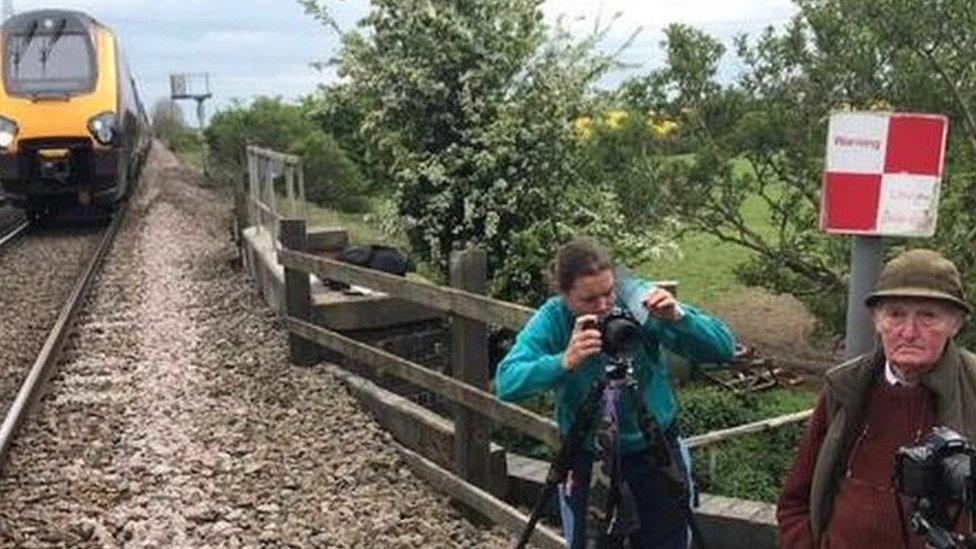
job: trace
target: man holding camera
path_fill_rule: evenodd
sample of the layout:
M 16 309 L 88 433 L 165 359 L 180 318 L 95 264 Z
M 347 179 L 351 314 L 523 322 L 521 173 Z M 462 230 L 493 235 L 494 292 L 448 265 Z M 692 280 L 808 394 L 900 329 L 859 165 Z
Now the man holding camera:
M 587 240 L 574 240 L 558 250 L 552 269 L 553 286 L 557 294 L 540 307 L 518 335 L 516 342 L 498 367 L 495 378 L 497 396 L 510 402 L 550 389 L 555 390 L 557 423 L 564 437 L 570 429 L 578 408 L 594 383 L 603 376 L 607 360 L 599 320 L 617 307 L 639 309 L 637 316 L 648 318 L 641 326 L 639 343 L 631 353 L 639 395 L 665 436 L 670 452 L 687 472 L 687 457 L 681 457 L 675 421 L 676 405 L 667 368 L 662 357 L 660 346 L 697 362 L 728 362 L 734 353 L 734 339 L 723 323 L 677 301 L 671 293 L 638 280 L 640 290 L 628 304 L 617 298 L 619 281 L 611 261 L 602 249 Z M 633 547 L 684 548 L 688 546 L 687 511 L 676 505 L 650 455 L 648 444 L 639 428 L 634 407 L 624 398 L 618 412 L 619 463 L 621 476 L 633 498 L 638 524 L 629 538 Z M 570 548 L 584 548 L 586 541 L 586 511 L 594 453 L 589 443 L 573 463 L 569 478 L 559 489 L 564 534 Z M 633 294 L 633 280 L 627 280 L 629 293 Z
M 792 548 L 924 547 L 922 537 L 906 534 L 904 511 L 912 504 L 892 484 L 897 449 L 920 445 L 934 426 L 947 426 L 972 441 L 976 438 L 976 357 L 953 342 L 972 309 L 965 297 L 958 269 L 935 251 L 917 249 L 901 253 L 884 267 L 875 291 L 866 299 L 881 346 L 876 352 L 853 359 L 828 371 L 816 409 L 806 428 L 792 471 L 786 481 L 777 510 L 781 546 Z

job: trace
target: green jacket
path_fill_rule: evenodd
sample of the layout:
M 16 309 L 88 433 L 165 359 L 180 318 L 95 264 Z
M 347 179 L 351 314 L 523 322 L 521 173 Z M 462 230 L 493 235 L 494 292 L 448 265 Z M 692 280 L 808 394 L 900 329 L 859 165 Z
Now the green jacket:
M 833 500 L 849 454 L 863 421 L 864 406 L 875 383 L 880 369 L 884 367 L 885 359 L 881 352 L 859 357 L 831 369 L 825 377 L 827 429 L 817 456 L 810 487 L 810 526 L 815 540 L 819 540 L 827 527 L 833 506 Z M 950 427 L 976 444 L 976 356 L 950 342 L 936 368 L 923 376 L 922 383 L 936 396 L 938 425 Z
M 495 376 L 495 389 L 498 397 L 507 401 L 519 400 L 548 389 L 554 389 L 556 398 L 556 421 L 562 434 L 566 434 L 571 426 L 577 409 L 595 380 L 603 375 L 606 357 L 601 354 L 591 357 L 572 373 L 562 367 L 562 359 L 573 329 L 574 318 L 560 296 L 548 300 L 531 318 L 518 335 L 515 343 L 498 367 Z M 677 354 L 698 362 L 717 363 L 730 361 L 734 352 L 734 338 L 723 323 L 702 313 L 690 306 L 681 304 L 684 314 L 679 322 L 670 322 L 650 317 L 644 325 L 643 343 L 634 354 L 634 375 L 639 383 L 645 402 L 660 427 L 667 428 L 673 422 L 676 412 L 676 402 L 671 388 L 669 372 L 661 353 L 662 346 Z M 638 426 L 633 405 L 623 398 L 620 425 L 621 451 L 626 453 L 641 450 L 647 447 Z

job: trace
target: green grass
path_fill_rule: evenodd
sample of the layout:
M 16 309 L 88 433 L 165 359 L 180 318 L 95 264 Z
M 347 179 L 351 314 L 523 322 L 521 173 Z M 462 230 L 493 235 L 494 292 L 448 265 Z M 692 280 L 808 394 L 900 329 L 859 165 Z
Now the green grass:
M 184 150 L 174 151 L 174 153 L 185 166 L 198 170 L 203 170 L 203 152 L 201 148 L 196 150 Z
M 349 232 L 350 243 L 358 245 L 380 243 L 384 243 L 396 246 L 403 249 L 407 246 L 405 237 L 396 237 L 392 238 L 384 234 L 380 227 L 369 218 L 369 214 L 344 212 L 310 203 L 306 203 L 307 226 L 328 226 L 345 228 Z

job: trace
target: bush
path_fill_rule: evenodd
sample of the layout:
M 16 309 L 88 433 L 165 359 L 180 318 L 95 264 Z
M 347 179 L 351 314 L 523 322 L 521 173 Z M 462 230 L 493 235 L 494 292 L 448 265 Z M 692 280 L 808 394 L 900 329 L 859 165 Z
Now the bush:
M 358 168 L 347 156 L 345 152 L 332 137 L 319 130 L 314 130 L 308 135 L 299 140 L 289 151 L 302 157 L 305 177 L 305 190 L 307 200 L 322 205 L 348 212 L 367 212 L 370 206 L 367 196 L 368 189 Z
M 742 436 L 719 444 L 713 449 L 693 450 L 693 471 L 699 491 L 746 499 L 774 502 L 778 497 L 784 477 L 791 466 L 804 425 L 799 423 L 780 427 L 768 432 Z M 735 395 L 730 392 L 711 387 L 689 387 L 679 392 L 679 424 L 685 437 L 722 429 L 802 410 L 812 405 L 812 395 L 808 392 L 784 390 L 776 390 L 758 394 Z M 715 451 L 715 475 L 710 474 L 710 451 Z
M 172 135 L 168 145 L 173 152 L 188 152 L 201 150 L 203 145 L 203 137 L 198 133 L 191 131 L 181 131 Z
M 282 152 L 297 154 L 303 157 L 307 200 L 349 212 L 361 212 L 369 209 L 368 189 L 359 170 L 333 138 L 321 131 L 309 117 L 307 107 L 285 104 L 278 98 L 259 97 L 249 106 L 239 106 L 216 113 L 204 135 L 211 153 L 215 177 L 226 185 L 244 176 L 246 159 L 245 148 L 250 144 Z

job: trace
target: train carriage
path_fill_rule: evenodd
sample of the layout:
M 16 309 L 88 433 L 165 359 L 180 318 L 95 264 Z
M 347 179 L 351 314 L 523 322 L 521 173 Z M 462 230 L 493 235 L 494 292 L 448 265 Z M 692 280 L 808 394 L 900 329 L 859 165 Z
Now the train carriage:
M 39 10 L 20 14 L 6 21 L 0 28 L 0 48 L 3 78 L 0 84 L 0 187 L 6 200 L 36 216 L 64 207 L 93 205 L 111 209 L 126 195 L 137 176 L 150 147 L 148 119 L 118 39 L 110 29 L 84 13 L 64 10 Z

